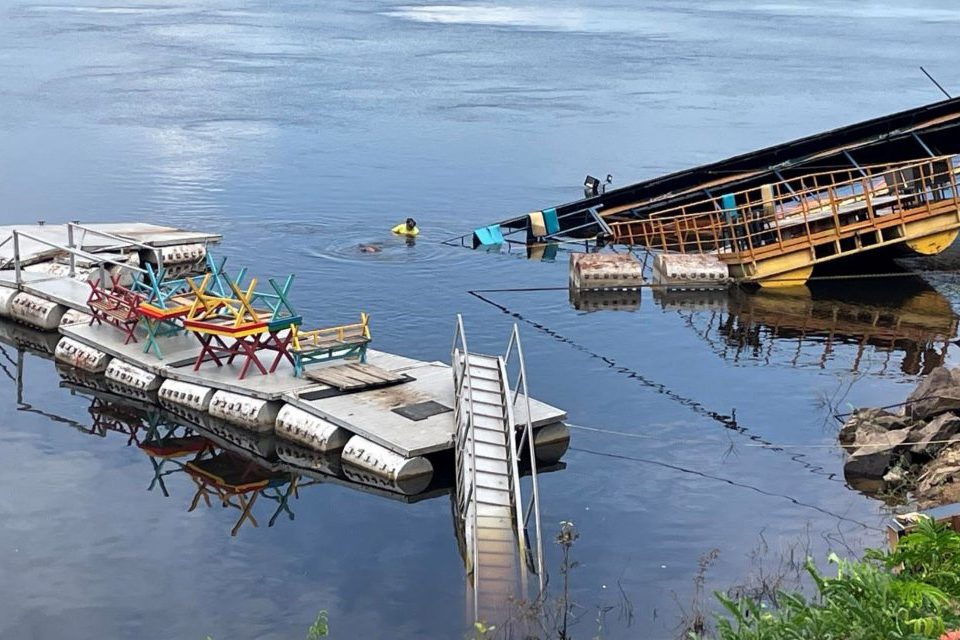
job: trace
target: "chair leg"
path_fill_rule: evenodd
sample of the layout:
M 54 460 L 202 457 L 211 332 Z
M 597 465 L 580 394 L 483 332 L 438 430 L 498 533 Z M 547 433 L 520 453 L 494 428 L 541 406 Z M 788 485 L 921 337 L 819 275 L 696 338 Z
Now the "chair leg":
M 124 332 L 126 336 L 124 343 L 125 345 L 131 342 L 136 343 L 137 341 L 135 334 L 137 323 L 126 322 L 119 326 Z
M 251 361 L 258 368 L 263 375 L 267 375 L 267 371 L 260 362 L 257 354 L 257 350 L 261 345 L 259 336 L 253 336 L 253 340 L 242 339 L 238 343 L 243 351 L 245 356 L 244 363 L 241 369 L 239 379 L 243 380 L 247 374 Z
M 200 352 L 194 365 L 194 371 L 198 371 L 201 365 L 207 358 L 207 356 L 216 363 L 218 367 L 222 366 L 222 362 L 211 345 L 213 339 L 218 338 L 215 334 L 200 334 L 199 339 L 202 347 Z
M 292 355 L 290 354 L 289 347 L 291 340 L 291 335 L 289 334 L 283 338 L 276 334 L 271 334 L 271 339 L 272 343 L 277 350 L 277 354 L 270 368 L 270 373 L 274 373 L 284 357 L 296 366 Z

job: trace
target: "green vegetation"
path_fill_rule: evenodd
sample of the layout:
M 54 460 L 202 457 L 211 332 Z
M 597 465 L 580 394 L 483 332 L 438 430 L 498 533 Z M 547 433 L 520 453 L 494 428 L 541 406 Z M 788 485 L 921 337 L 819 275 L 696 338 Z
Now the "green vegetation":
M 328 619 L 328 615 L 326 610 L 321 610 L 318 614 L 313 624 L 309 628 L 307 634 L 307 640 L 318 640 L 327 636 L 329 632 Z
M 716 594 L 729 614 L 718 619 L 714 636 L 720 640 L 915 640 L 923 638 L 937 638 L 960 628 L 960 534 L 929 519 L 923 519 L 915 532 L 903 538 L 894 551 L 868 550 L 861 561 L 842 560 L 832 553 L 829 559 L 836 567 L 836 577 L 825 577 L 808 559 L 806 567 L 816 589 L 816 595 L 811 600 L 796 592 L 779 592 L 770 603 L 745 596 L 737 599 Z M 691 633 L 690 638 L 705 637 Z
M 321 610 L 318 614 L 315 620 L 307 630 L 306 640 L 319 640 L 328 636 L 329 632 L 328 618 L 328 614 L 326 610 Z M 211 636 L 207 635 L 206 640 L 214 640 Z

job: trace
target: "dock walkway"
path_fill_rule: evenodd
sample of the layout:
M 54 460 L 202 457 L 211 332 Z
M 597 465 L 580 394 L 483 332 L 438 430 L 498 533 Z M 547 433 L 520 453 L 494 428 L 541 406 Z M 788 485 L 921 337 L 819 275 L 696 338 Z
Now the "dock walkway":
M 326 421 L 363 436 L 406 458 L 452 449 L 456 428 L 452 411 L 455 403 L 450 366 L 440 362 L 426 362 L 371 349 L 367 355 L 367 362 L 389 372 L 406 374 L 412 380 L 394 386 L 357 391 L 344 392 L 332 386 L 297 377 L 287 368 L 268 375 L 253 375 L 238 380 L 239 365 L 205 366 L 194 372 L 193 365 L 200 350 L 197 341 L 188 335 L 158 337 L 165 358 L 161 360 L 144 351 L 143 340 L 123 345 L 123 334 L 112 327 L 80 324 L 61 327 L 61 334 L 162 377 L 227 391 L 267 401 L 288 403 Z M 532 422 L 536 428 L 564 420 L 567 416 L 562 411 L 531 399 Z M 394 410 L 429 402 L 436 403 L 438 412 L 416 421 Z M 312 366 L 311 370 L 334 367 L 341 363 L 335 361 Z M 525 420 L 525 402 L 521 402 L 520 417 Z
M 457 428 L 453 413 L 455 402 L 451 366 L 440 362 L 426 362 L 374 350 L 367 350 L 367 364 L 404 379 L 397 384 L 344 389 L 296 375 L 287 362 L 268 375 L 251 374 L 239 379 L 239 364 L 205 362 L 195 367 L 202 346 L 190 332 L 156 337 L 156 345 L 163 358 L 145 350 L 147 334 L 142 322 L 134 331 L 135 340 L 124 344 L 126 336 L 112 326 L 81 323 L 60 325 L 59 334 L 154 377 L 163 378 L 150 386 L 169 380 L 235 394 L 273 405 L 273 410 L 288 404 L 317 419 L 318 423 L 360 436 L 404 459 L 452 451 Z M 96 267 L 99 257 L 128 275 L 137 275 L 143 254 L 193 243 L 203 245 L 220 241 L 217 235 L 146 224 L 69 225 L 27 225 L 0 227 L 0 265 L 18 256 L 20 269 L 0 269 L 0 316 L 10 315 L 11 292 L 28 294 L 44 302 L 87 313 L 91 288 L 80 273 L 74 277 L 23 269 L 31 265 L 51 265 L 50 260 L 71 257 L 75 268 L 81 259 L 86 268 Z M 564 421 L 564 411 L 530 399 L 530 423 L 536 428 Z M 342 366 L 344 359 L 336 359 L 310 364 L 307 372 Z M 525 396 L 517 402 L 518 419 L 527 420 Z M 119 262 L 117 256 L 137 258 L 128 266 Z M 30 323 L 29 319 L 13 318 Z

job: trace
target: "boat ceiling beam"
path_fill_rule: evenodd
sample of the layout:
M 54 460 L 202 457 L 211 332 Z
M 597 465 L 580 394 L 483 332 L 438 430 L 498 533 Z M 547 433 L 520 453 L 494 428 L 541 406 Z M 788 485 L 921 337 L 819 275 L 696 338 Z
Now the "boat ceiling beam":
M 848 150 L 843 150 L 843 154 L 847 159 L 859 172 L 863 177 L 867 177 L 867 174 L 861 166 L 860 166 L 849 152 Z
M 912 137 L 917 141 L 930 157 L 935 157 L 936 155 L 928 146 L 919 136 L 916 132 L 911 132 Z
M 774 174 L 781 182 L 792 195 L 796 197 L 799 197 L 787 180 L 783 176 L 778 169 L 773 170 Z

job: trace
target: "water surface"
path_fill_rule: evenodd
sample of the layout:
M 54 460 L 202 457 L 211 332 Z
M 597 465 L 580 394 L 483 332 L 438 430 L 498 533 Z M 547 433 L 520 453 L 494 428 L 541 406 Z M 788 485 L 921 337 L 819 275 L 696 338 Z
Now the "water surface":
M 98 4 L 0 1 L 0 222 L 146 220 L 224 233 L 223 254 L 265 276 L 296 271 L 295 298 L 303 314 L 329 325 L 371 312 L 376 347 L 423 359 L 447 360 L 455 312 L 465 313 L 471 345 L 493 353 L 503 348 L 512 322 L 521 324 L 534 393 L 567 410 L 575 427 L 566 469 L 542 478 L 544 521 L 551 532 L 565 519 L 580 529 L 573 594 L 586 611 L 577 633 L 591 638 L 595 606 L 617 603 L 617 581 L 633 605 L 633 627 L 614 623 L 610 638 L 671 637 L 701 554 L 719 548 L 707 588 L 724 588 L 751 572 L 750 552 L 764 539 L 773 554 L 801 540 L 816 555 L 880 544 L 884 507 L 845 486 L 830 407 L 900 401 L 930 366 L 956 363 L 956 289 L 948 282 L 897 281 L 871 297 L 857 288 L 821 290 L 795 300 L 667 299 L 647 291 L 620 311 L 578 311 L 562 291 L 468 294 L 470 290 L 565 285 L 566 263 L 474 253 L 442 246 L 438 241 L 501 217 L 576 198 L 584 173 L 613 174 L 618 185 L 934 100 L 940 95 L 917 69 L 922 64 L 949 88 L 960 88 L 955 66 L 959 10 L 950 2 L 687 2 L 559 2 L 549 8 L 522 2 L 227 3 L 214 0 Z M 121 434 L 91 435 L 91 398 L 62 389 L 52 363 L 29 353 L 22 358 L 23 397 L 17 399 L 17 350 L 3 345 L 0 403 L 6 410 L 0 437 L 0 637 L 299 638 L 320 609 L 328 609 L 336 638 L 454 638 L 463 627 L 463 574 L 446 497 L 407 505 L 333 485 L 310 486 L 270 528 L 268 508 L 231 538 L 235 510 L 190 506 L 196 487 L 184 473 L 166 477 L 167 497 L 155 486 L 150 460 Z M 413 247 L 390 238 L 387 229 L 412 214 L 425 230 Z M 384 241 L 382 253 L 360 255 L 355 246 Z

